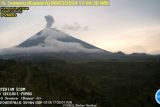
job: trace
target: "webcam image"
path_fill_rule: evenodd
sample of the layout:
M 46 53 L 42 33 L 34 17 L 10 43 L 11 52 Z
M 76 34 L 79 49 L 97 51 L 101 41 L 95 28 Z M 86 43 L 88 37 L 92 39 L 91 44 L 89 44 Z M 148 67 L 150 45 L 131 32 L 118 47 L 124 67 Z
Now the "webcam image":
M 160 0 L 75 0 L 0 0 L 0 107 L 159 107 L 160 105 L 160 23 Z

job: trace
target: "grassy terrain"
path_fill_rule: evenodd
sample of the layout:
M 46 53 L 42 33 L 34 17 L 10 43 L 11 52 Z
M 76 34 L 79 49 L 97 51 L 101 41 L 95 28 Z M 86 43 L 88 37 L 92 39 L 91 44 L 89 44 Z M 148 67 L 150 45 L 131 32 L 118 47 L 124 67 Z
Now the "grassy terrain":
M 26 61 L 28 62 L 22 61 L 14 61 L 10 60 L 8 61 L 0 60 L 0 87 L 15 87 L 19 86 L 28 88 L 26 90 L 32 91 L 35 96 L 40 96 L 45 99 L 52 100 L 70 100 L 74 103 L 85 104 L 96 104 L 97 102 L 98 107 L 158 107 L 155 101 L 154 96 L 156 90 L 160 88 L 160 63 L 158 62 L 99 62 L 89 62 L 73 63 L 62 61 L 42 61 L 36 62 Z

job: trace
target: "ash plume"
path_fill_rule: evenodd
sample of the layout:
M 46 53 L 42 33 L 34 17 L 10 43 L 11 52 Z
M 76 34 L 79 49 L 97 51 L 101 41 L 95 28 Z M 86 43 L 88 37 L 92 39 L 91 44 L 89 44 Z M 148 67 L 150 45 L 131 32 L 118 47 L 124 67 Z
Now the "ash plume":
M 47 16 L 45 16 L 46 22 L 47 22 L 46 27 L 46 28 L 50 28 L 54 22 L 55 22 L 53 17 L 49 15 Z

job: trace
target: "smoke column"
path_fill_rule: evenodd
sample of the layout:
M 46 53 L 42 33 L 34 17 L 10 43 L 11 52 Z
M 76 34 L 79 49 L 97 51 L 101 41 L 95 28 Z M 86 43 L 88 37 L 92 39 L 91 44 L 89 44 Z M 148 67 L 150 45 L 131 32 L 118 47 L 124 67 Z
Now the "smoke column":
M 50 28 L 55 21 L 54 20 L 52 16 L 48 15 L 49 16 L 45 16 L 45 17 L 47 24 L 46 23 L 46 28 Z

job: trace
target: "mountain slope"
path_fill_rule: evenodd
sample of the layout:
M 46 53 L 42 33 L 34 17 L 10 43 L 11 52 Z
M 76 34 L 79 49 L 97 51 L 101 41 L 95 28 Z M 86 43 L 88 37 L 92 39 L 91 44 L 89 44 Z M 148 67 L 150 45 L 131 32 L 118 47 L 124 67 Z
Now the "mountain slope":
M 81 40 L 75 38 L 60 31 L 53 28 L 46 28 L 48 29 L 44 29 L 39 32 L 27 40 L 17 46 L 18 47 L 29 47 L 36 46 L 40 44 L 46 45 L 45 44 L 45 39 L 50 38 L 55 39 L 62 42 L 69 43 L 80 43 L 83 47 L 91 49 L 96 49 L 98 48 L 85 42 Z

